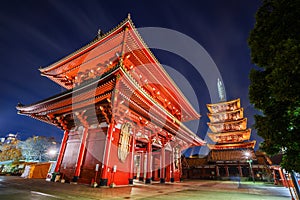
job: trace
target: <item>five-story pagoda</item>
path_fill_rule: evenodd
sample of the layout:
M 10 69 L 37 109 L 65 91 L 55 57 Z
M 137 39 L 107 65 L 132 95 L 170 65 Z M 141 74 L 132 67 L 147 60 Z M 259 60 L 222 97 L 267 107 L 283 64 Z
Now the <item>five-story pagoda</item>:
M 250 172 L 246 169 L 248 165 L 246 161 L 251 162 L 255 157 L 254 149 L 256 142 L 256 140 L 250 141 L 251 129 L 247 127 L 247 118 L 244 117 L 243 109 L 240 104 L 240 99 L 237 99 L 229 101 L 224 101 L 224 95 L 222 95 L 222 83 L 218 79 L 218 87 L 220 99 L 220 103 L 210 104 L 206 104 L 209 111 L 208 115 L 210 122 L 207 123 L 211 131 L 208 135 L 215 144 L 208 144 L 209 149 L 211 150 L 206 161 L 216 163 L 216 176 L 235 176 L 237 175 L 242 176 Z M 244 168 L 243 170 L 242 165 Z

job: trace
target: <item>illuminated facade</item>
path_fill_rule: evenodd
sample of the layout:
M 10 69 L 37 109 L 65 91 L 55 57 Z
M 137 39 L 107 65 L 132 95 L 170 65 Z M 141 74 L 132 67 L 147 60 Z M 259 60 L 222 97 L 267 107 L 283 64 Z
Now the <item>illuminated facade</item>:
M 247 118 L 244 118 L 244 114 L 243 109 L 240 105 L 240 99 L 236 99 L 231 101 L 226 101 L 214 104 L 208 104 L 207 107 L 209 111 L 208 116 L 210 120 L 208 124 L 211 131 L 208 135 L 215 144 L 207 144 L 211 151 L 208 156 L 207 160 L 211 163 L 215 163 L 215 174 L 218 178 L 218 176 L 244 176 L 244 174 L 249 174 L 249 169 L 247 169 L 248 165 L 247 160 L 256 160 L 254 149 L 256 141 L 249 141 L 251 134 L 251 129 L 247 128 Z
M 214 143 L 215 144 L 206 144 L 210 150 L 209 154 L 203 158 L 188 158 L 184 159 L 184 167 L 185 165 L 184 176 L 187 178 L 222 179 L 222 178 L 239 177 L 254 177 L 261 176 L 262 172 L 269 171 L 270 160 L 266 155 L 260 152 L 255 153 L 254 150 L 256 140 L 250 141 L 251 129 L 247 127 L 247 118 L 244 117 L 244 111 L 240 104 L 240 99 L 236 99 L 229 101 L 223 101 L 213 104 L 207 104 L 209 121 L 208 125 L 211 132 L 207 134 Z
M 94 180 L 102 186 L 114 184 L 119 185 L 133 184 L 134 178 L 149 184 L 153 181 L 168 182 L 179 181 L 181 176 L 181 163 L 180 156 L 182 150 L 191 146 L 199 146 L 205 143 L 182 123 L 191 120 L 199 119 L 199 115 L 194 109 L 168 75 L 143 41 L 134 26 L 130 16 L 115 28 L 106 34 L 100 33 L 91 43 L 47 67 L 40 69 L 42 75 L 47 77 L 66 89 L 65 92 L 28 106 L 18 105 L 19 114 L 23 114 L 56 126 L 64 130 L 64 133 L 55 171 L 62 173 L 66 181 L 89 183 Z

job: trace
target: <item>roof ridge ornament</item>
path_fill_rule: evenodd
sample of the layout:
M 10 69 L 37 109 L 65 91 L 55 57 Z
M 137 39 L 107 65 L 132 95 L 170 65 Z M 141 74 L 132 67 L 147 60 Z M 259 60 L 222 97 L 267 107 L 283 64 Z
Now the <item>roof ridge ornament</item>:
M 100 29 L 98 29 L 97 33 L 97 37 L 95 38 L 99 39 L 104 35 L 103 31 Z

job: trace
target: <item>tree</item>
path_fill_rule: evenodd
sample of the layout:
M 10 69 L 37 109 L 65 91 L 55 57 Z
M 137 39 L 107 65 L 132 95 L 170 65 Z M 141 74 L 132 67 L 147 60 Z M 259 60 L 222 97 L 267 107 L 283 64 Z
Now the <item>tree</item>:
M 22 154 L 25 159 L 26 160 L 39 161 L 39 162 L 52 160 L 56 159 L 56 155 L 52 155 L 48 152 L 51 150 L 56 150 L 57 152 L 58 147 L 57 143 L 53 137 L 35 136 L 31 137 L 26 140 L 19 143 L 19 146 L 22 150 Z
M 254 127 L 257 129 L 257 133 L 265 139 L 260 148 L 270 154 L 283 153 L 283 159 L 282 166 L 288 170 L 295 170 L 300 172 L 300 78 L 300 0 L 263 0 L 262 4 L 256 14 L 256 23 L 254 28 L 251 32 L 248 41 L 251 51 L 251 60 L 259 67 L 256 69 L 252 69 L 250 73 L 250 78 L 251 82 L 249 90 L 249 95 L 250 101 L 257 109 L 261 111 L 261 114 L 255 116 L 255 123 Z
M 17 161 L 22 158 L 22 156 L 21 149 L 17 147 L 19 141 L 17 140 L 14 141 L 10 143 L 4 144 L 1 146 L 0 157 L 0 161 L 6 161 L 10 160 Z

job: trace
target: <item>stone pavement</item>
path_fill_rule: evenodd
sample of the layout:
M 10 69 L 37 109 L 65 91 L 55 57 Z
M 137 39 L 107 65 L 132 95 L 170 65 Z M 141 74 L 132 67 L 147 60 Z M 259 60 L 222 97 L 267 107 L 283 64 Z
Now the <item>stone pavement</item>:
M 6 200 L 15 199 L 21 200 L 34 199 L 78 199 L 82 200 L 93 199 L 137 199 L 141 200 L 152 199 L 192 200 L 196 199 L 227 200 L 253 200 L 286 200 L 291 199 L 289 192 L 287 188 L 260 183 L 242 182 L 239 186 L 238 182 L 228 181 L 216 181 L 194 180 L 188 180 L 178 183 L 165 183 L 167 184 L 154 183 L 147 185 L 136 181 L 133 186 L 118 186 L 114 188 L 93 188 L 87 185 L 79 185 L 48 182 L 42 179 L 25 179 L 18 177 L 0 176 L 0 199 Z

